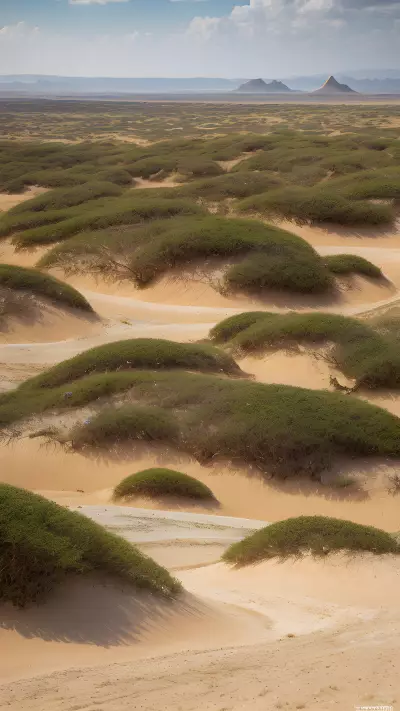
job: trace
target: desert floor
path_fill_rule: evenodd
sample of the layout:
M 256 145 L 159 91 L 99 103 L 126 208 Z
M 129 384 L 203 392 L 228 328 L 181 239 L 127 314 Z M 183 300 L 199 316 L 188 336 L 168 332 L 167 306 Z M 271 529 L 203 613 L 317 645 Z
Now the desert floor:
M 256 472 L 222 464 L 207 467 L 163 448 L 138 448 L 121 458 L 94 459 L 25 437 L 14 438 L 0 449 L 2 480 L 32 489 L 80 511 L 129 539 L 180 578 L 187 592 L 180 602 L 164 604 L 144 595 L 133 598 L 128 590 L 97 579 L 72 583 L 44 606 L 22 612 L 3 606 L 0 628 L 0 709 L 11 711 L 105 711 L 174 709 L 184 711 L 257 711 L 263 709 L 351 709 L 357 705 L 398 705 L 400 701 L 398 670 L 400 663 L 400 562 L 392 558 L 379 559 L 371 555 L 265 563 L 245 569 L 231 569 L 218 560 L 226 546 L 267 522 L 302 514 L 324 514 L 375 525 L 390 531 L 400 531 L 399 501 L 383 484 L 386 462 L 344 462 L 342 466 L 356 476 L 359 485 L 350 493 L 307 482 L 277 483 L 262 481 Z M 346 251 L 364 256 L 380 266 L 390 282 L 382 287 L 358 278 L 344 283 L 336 302 L 296 301 L 273 295 L 263 303 L 244 298 L 230 299 L 218 294 L 209 283 L 188 277 L 168 277 L 149 290 L 137 292 L 129 283 L 113 284 L 80 277 L 66 279 L 83 292 L 100 317 L 89 321 L 48 308 L 43 310 L 38 323 L 15 323 L 0 336 L 0 392 L 16 387 L 21 381 L 55 363 L 101 343 L 142 336 L 191 341 L 206 337 L 211 327 L 228 315 L 246 310 L 323 310 L 359 316 L 400 304 L 400 225 L 385 233 L 356 232 L 289 226 L 325 255 Z M 123 476 L 160 463 L 192 474 L 211 485 L 221 505 L 215 509 L 193 506 L 182 512 L 179 502 L 137 500 L 136 508 L 110 505 L 112 488 Z M 329 389 L 332 371 L 323 358 L 304 349 L 295 354 L 282 351 L 262 358 L 246 357 L 240 367 L 260 381 Z M 8 242 L 0 243 L 0 261 L 33 266 L 45 250 L 16 253 Z M 368 398 L 400 416 L 400 398 L 388 392 Z

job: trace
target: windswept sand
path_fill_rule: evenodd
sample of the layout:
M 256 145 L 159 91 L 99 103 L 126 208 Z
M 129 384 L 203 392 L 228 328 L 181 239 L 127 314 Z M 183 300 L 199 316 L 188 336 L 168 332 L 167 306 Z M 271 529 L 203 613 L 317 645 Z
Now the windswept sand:
M 0 193 L 0 211 L 7 211 L 12 208 L 21 203 L 31 199 L 41 194 L 45 193 L 49 189 L 38 186 L 33 186 L 28 189 L 22 193 L 10 194 L 4 193 Z
M 72 582 L 44 606 L 23 612 L 3 606 L 3 621 L 0 639 L 5 661 L 0 696 L 0 709 L 54 711 L 102 708 L 112 711 L 141 708 L 145 711 L 174 707 L 196 711 L 288 708 L 293 709 L 345 708 L 363 703 L 393 704 L 398 700 L 397 670 L 400 659 L 398 636 L 400 629 L 399 603 L 400 561 L 388 555 L 382 558 L 366 555 L 355 558 L 338 555 L 323 560 L 271 561 L 237 571 L 214 561 L 174 571 L 188 591 L 177 603 L 165 603 L 145 595 L 133 595 L 123 586 L 91 579 L 86 582 Z M 190 539 L 195 551 L 213 540 L 223 547 L 262 523 L 226 520 L 218 527 L 212 517 L 175 516 L 164 512 L 150 518 L 140 511 L 127 509 L 119 514 L 118 532 L 153 554 L 161 542 L 171 545 L 177 563 Z M 119 512 L 85 509 L 86 514 L 112 524 Z

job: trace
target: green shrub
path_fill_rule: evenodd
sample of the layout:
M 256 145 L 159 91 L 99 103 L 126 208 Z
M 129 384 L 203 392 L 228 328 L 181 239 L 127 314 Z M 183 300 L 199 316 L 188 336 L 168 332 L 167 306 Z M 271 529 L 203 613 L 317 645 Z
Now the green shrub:
M 356 379 L 357 386 L 371 388 L 400 388 L 400 357 L 397 341 L 393 338 L 386 337 L 375 330 L 367 323 L 352 318 L 334 314 L 318 313 L 292 313 L 283 314 L 260 314 L 252 321 L 242 320 L 242 314 L 233 316 L 217 325 L 210 333 L 211 338 L 218 341 L 219 332 L 231 348 L 243 352 L 252 352 L 289 347 L 301 343 L 320 345 L 324 343 L 334 344 L 329 356 L 334 366 L 339 368 L 348 376 Z M 227 340 L 229 333 L 233 333 L 231 339 Z
M 275 523 L 257 531 L 243 540 L 232 545 L 225 551 L 223 558 L 226 562 L 241 565 L 247 565 L 276 557 L 285 558 L 292 556 L 299 556 L 308 552 L 316 556 L 326 555 L 337 551 L 356 552 L 370 552 L 377 554 L 400 553 L 400 548 L 392 535 L 374 527 L 354 523 L 350 521 L 320 516 L 300 516 Z
M 214 500 L 213 492 L 206 485 L 194 478 L 183 473 L 164 468 L 152 468 L 137 473 L 127 477 L 120 482 L 114 489 L 114 498 L 145 496 L 155 497 L 164 496 L 176 496 L 186 498 L 202 500 Z
M 216 162 L 202 158 L 194 158 L 186 158 L 179 161 L 177 168 L 179 173 L 180 173 L 191 178 L 200 178 L 204 176 L 218 176 L 223 174 L 223 170 Z
M 275 280 L 279 281 L 279 269 L 276 263 L 279 259 L 279 268 L 286 270 L 285 263 L 290 260 L 304 271 L 308 262 L 310 270 L 315 270 L 316 279 L 322 280 L 327 273 L 319 256 L 304 240 L 288 232 L 272 226 L 264 225 L 257 221 L 236 220 L 213 216 L 201 218 L 181 219 L 162 224 L 158 223 L 150 226 L 147 233 L 149 240 L 143 240 L 144 244 L 134 254 L 130 263 L 130 272 L 138 286 L 145 287 L 168 270 L 182 264 L 187 264 L 205 258 L 229 258 L 256 252 L 262 252 L 275 261 L 277 272 Z M 285 286 L 282 278 L 282 288 L 290 288 Z
M 302 293 L 324 293 L 333 285 L 328 273 L 317 260 L 310 259 L 309 255 L 296 255 L 296 259 L 290 260 L 287 254 L 258 254 L 252 253 L 240 263 L 229 268 L 224 277 L 225 288 L 229 291 L 241 291 L 256 294 L 271 289 Z
M 129 173 L 133 176 L 148 179 L 162 171 L 163 173 L 168 174 L 176 170 L 178 165 L 178 159 L 170 156 L 152 156 L 148 157 L 145 157 L 138 160 L 129 167 Z
M 129 390 L 129 399 L 146 408 L 157 406 L 154 421 L 154 433 L 161 432 L 168 443 L 204 462 L 220 459 L 255 465 L 261 471 L 288 477 L 304 474 L 317 478 L 340 457 L 379 456 L 398 457 L 400 453 L 400 420 L 388 412 L 356 398 L 323 391 L 313 391 L 281 385 L 266 385 L 248 381 L 176 371 L 137 370 L 93 375 L 57 388 L 42 388 L 34 377 L 15 390 L 0 396 L 0 423 L 5 426 L 31 415 L 54 409 L 58 411 L 87 404 L 102 397 Z M 124 409 L 103 409 L 105 420 L 94 420 L 81 426 L 82 434 L 75 428 L 70 438 L 79 443 L 102 441 L 103 431 L 107 432 L 108 444 L 136 438 L 138 430 L 124 424 Z M 167 417 L 166 427 L 171 426 L 171 434 L 158 425 L 160 404 Z
M 253 325 L 259 320 L 263 320 L 269 315 L 272 319 L 276 314 L 259 311 L 254 312 L 244 312 L 240 314 L 236 314 L 225 319 L 212 328 L 209 335 L 211 339 L 217 343 L 225 343 L 233 339 L 238 334 Z
M 55 211 L 57 220 L 55 224 L 49 224 L 31 229 L 27 229 L 22 233 L 15 236 L 14 243 L 20 248 L 28 247 L 39 244 L 46 244 L 63 240 L 85 230 L 96 230 L 118 225 L 136 224 L 161 218 L 170 218 L 177 215 L 195 215 L 204 213 L 202 208 L 188 200 L 183 199 L 169 200 L 160 198 L 154 199 L 150 196 L 142 199 L 128 198 L 123 196 L 118 199 L 109 199 L 106 203 L 100 204 L 88 203 L 77 208 L 71 208 L 69 212 L 61 211 Z M 0 223 L 0 235 L 5 234 Z
M 81 186 L 68 189 L 56 189 L 35 197 L 16 206 L 8 211 L 8 216 L 31 212 L 38 212 L 52 210 L 60 210 L 85 203 L 91 200 L 106 197 L 121 195 L 122 189 L 112 183 L 98 181 L 82 184 Z
M 110 533 L 83 515 L 68 510 L 31 492 L 1 483 L 0 488 L 0 600 L 21 607 L 44 600 L 57 584 L 61 583 L 69 576 L 84 575 L 96 571 L 116 577 L 137 587 L 159 594 L 174 595 L 180 591 L 180 585 L 168 572 L 123 539 Z
M 315 188 L 288 187 L 247 198 L 237 205 L 240 212 L 258 212 L 268 215 L 275 215 L 300 224 L 308 224 L 329 222 L 345 225 L 373 225 L 388 224 L 394 220 L 394 213 L 391 205 L 373 204 L 367 201 L 350 201 L 328 187 L 322 188 Z
M 86 421 L 84 425 L 78 425 L 70 432 L 73 449 L 81 449 L 85 447 L 107 447 L 113 444 L 129 440 L 160 441 L 173 443 L 177 437 L 178 431 L 173 415 L 160 408 L 135 405 L 126 405 L 119 408 L 106 408 L 96 415 Z
M 68 307 L 75 308 L 88 312 L 94 312 L 88 301 L 75 289 L 69 285 L 51 276 L 34 269 L 5 264 L 0 264 L 0 286 L 15 290 L 28 291 L 38 296 L 42 296 Z
M 229 173 L 200 181 L 186 185 L 181 188 L 181 193 L 185 195 L 217 201 L 229 198 L 245 198 L 257 194 L 262 193 L 269 189 L 274 189 L 278 187 L 282 184 L 281 180 L 273 174 L 265 172 L 245 171 L 238 173 Z
M 56 365 L 47 371 L 28 381 L 25 385 L 36 388 L 50 388 L 71 382 L 92 373 L 103 373 L 120 370 L 129 370 L 137 368 L 148 369 L 170 369 L 177 368 L 195 371 L 217 372 L 237 375 L 241 373 L 240 369 L 230 355 L 208 344 L 179 343 L 161 339 L 142 338 L 121 341 L 105 344 L 86 351 Z
M 381 269 L 364 258 L 356 255 L 346 254 L 339 254 L 326 257 L 324 261 L 329 271 L 336 275 L 356 274 L 375 279 L 383 279 L 383 275 Z

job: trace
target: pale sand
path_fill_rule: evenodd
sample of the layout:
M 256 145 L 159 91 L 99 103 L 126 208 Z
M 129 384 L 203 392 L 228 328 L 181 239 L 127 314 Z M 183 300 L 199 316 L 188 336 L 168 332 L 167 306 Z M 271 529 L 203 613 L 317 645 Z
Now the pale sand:
M 354 488 L 338 489 L 329 485 L 331 476 L 326 477 L 327 484 L 317 484 L 307 480 L 281 482 L 262 479 L 257 471 L 247 467 L 216 462 L 212 468 L 203 466 L 189 456 L 158 446 L 135 446 L 123 455 L 110 452 L 97 457 L 91 457 L 65 451 L 57 444 L 45 444 L 43 438 L 30 439 L 26 436 L 3 444 L 0 450 L 0 468 L 4 482 L 32 489 L 62 504 L 73 505 L 108 503 L 112 500 L 112 489 L 127 475 L 150 467 L 163 466 L 184 472 L 197 478 L 210 487 L 220 506 L 207 506 L 172 500 L 135 499 L 133 505 L 150 509 L 163 509 L 211 512 L 216 514 L 274 521 L 292 516 L 318 514 L 351 519 L 360 523 L 375 525 L 390 531 L 400 530 L 399 502 L 397 497 L 388 493 L 386 476 L 398 470 L 399 463 L 395 461 L 388 464 L 379 460 L 356 459 L 353 463 L 345 461 L 336 468 L 345 475 L 354 475 L 358 483 Z M 45 424 L 39 420 L 37 426 L 29 428 L 33 433 Z M 44 423 L 57 426 L 60 422 L 57 418 Z
M 368 554 L 354 558 L 338 555 L 322 560 L 272 561 L 236 571 L 221 563 L 195 564 L 175 573 L 188 591 L 180 601 L 169 605 L 146 595 L 132 595 L 123 585 L 102 585 L 99 581 L 71 582 L 42 607 L 22 612 L 4 606 L 1 639 L 3 684 L 0 688 L 0 709 L 54 711 L 143 709 L 147 711 L 174 707 L 196 711 L 289 708 L 346 708 L 359 702 L 392 703 L 396 700 L 400 621 L 398 598 L 400 578 L 400 561 L 390 556 L 380 558 Z M 176 563 L 181 563 L 180 548 L 187 546 L 187 534 L 196 550 L 213 540 L 223 547 L 263 523 L 220 519 L 221 527 L 210 517 L 175 516 L 164 512 L 150 518 L 144 512 L 126 509 L 125 515 L 114 508 L 101 514 L 100 521 L 119 524 L 118 531 L 147 551 L 162 542 L 172 544 Z M 84 510 L 96 520 L 96 510 Z M 380 668 L 379 678 L 371 671 Z
M 87 338 L 96 333 L 101 334 L 104 328 L 102 322 L 94 316 L 85 315 L 78 310 L 63 309 L 45 300 L 36 299 L 36 306 L 34 312 L 20 318 L 10 318 L 0 323 L 0 344 L 27 344 L 26 350 L 28 353 L 33 344 L 45 344 L 50 341 L 58 342 L 63 349 L 64 340 L 75 339 Z
M 32 186 L 23 193 L 9 194 L 4 193 L 0 193 L 0 211 L 6 211 L 19 204 L 35 197 L 38 195 L 45 193 L 49 189 L 38 186 Z
M 238 536 L 222 517 L 237 516 L 253 519 L 248 527 L 297 515 L 318 514 L 340 517 L 394 531 L 400 530 L 398 498 L 388 493 L 385 474 L 398 471 L 398 463 L 359 460 L 339 465 L 342 472 L 356 475 L 360 488 L 342 490 L 306 481 L 265 483 L 254 471 L 224 464 L 205 467 L 188 457 L 160 448 L 137 448 L 124 458 L 91 458 L 65 452 L 58 446 L 44 446 L 43 440 L 23 438 L 4 444 L 0 450 L 0 466 L 3 481 L 33 489 L 63 504 L 77 506 L 102 505 L 93 516 L 105 524 L 114 485 L 128 474 L 152 466 L 169 466 L 197 477 L 211 487 L 221 506 L 209 509 L 222 522 L 199 524 L 199 519 L 165 523 L 165 509 L 204 512 L 205 508 L 172 501 L 136 499 L 133 505 L 145 508 L 153 525 L 143 512 L 134 526 L 129 506 L 122 507 L 121 522 L 113 529 L 137 541 L 143 550 L 178 575 L 189 592 L 178 605 L 166 606 L 145 596 L 133 596 L 122 586 L 72 583 L 43 607 L 27 612 L 4 610 L 0 635 L 0 675 L 13 683 L 0 688 L 0 708 L 15 711 L 103 711 L 179 709 L 186 711 L 263 711 L 277 708 L 346 709 L 358 704 L 394 704 L 398 690 L 399 644 L 399 561 L 368 556 L 352 561 L 339 557 L 331 560 L 272 563 L 237 571 L 216 562 L 227 543 Z M 185 341 L 205 337 L 213 324 L 236 311 L 259 309 L 284 310 L 293 308 L 330 310 L 345 313 L 362 313 L 400 300 L 394 290 L 400 288 L 400 233 L 374 238 L 301 227 L 322 253 L 357 252 L 378 263 L 395 285 L 383 287 L 356 279 L 336 305 L 279 298 L 262 303 L 220 296 L 208 283 L 180 282 L 167 277 L 149 290 L 138 292 L 130 284 L 112 285 L 79 278 L 69 280 L 81 288 L 104 320 L 99 331 L 70 339 L 59 329 L 51 343 L 31 343 L 32 334 L 24 343 L 0 346 L 0 372 L 5 390 L 48 365 L 103 342 L 146 335 Z M 242 367 L 263 382 L 281 382 L 313 388 L 329 388 L 330 367 L 305 350 L 295 355 L 282 351 L 259 359 L 249 356 L 241 361 Z M 0 260 L 31 266 L 46 250 L 16 253 L 8 243 L 0 244 Z M 400 415 L 400 397 L 378 393 L 373 400 Z M 160 509 L 157 525 L 152 519 Z
M 159 181 L 155 180 L 144 179 L 139 177 L 135 177 L 134 180 L 135 182 L 134 189 L 152 189 L 165 188 L 178 187 L 182 185 L 182 183 L 175 180 L 173 175 L 164 179 Z

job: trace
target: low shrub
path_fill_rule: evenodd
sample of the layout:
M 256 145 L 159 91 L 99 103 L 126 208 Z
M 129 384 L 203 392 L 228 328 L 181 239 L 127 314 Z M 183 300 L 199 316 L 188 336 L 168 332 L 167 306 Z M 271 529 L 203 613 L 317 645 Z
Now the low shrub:
M 103 373 L 122 370 L 140 369 L 170 369 L 177 368 L 192 371 L 200 371 L 222 373 L 238 375 L 242 372 L 230 355 L 208 344 L 180 343 L 161 339 L 141 338 L 121 341 L 105 344 L 86 351 L 56 365 L 45 372 L 26 382 L 26 386 L 37 388 L 51 388 L 68 383 L 93 373 Z
M 103 205 L 96 205 L 89 203 L 78 208 L 71 208 L 69 215 L 63 214 L 62 221 L 26 230 L 22 233 L 15 236 L 14 241 L 17 247 L 22 248 L 40 244 L 46 244 L 63 240 L 85 230 L 98 230 L 117 225 L 138 224 L 144 222 L 161 218 L 165 219 L 178 215 L 196 215 L 203 214 L 203 209 L 189 200 L 181 199 L 171 200 L 159 198 L 154 199 L 150 196 L 142 199 L 129 198 L 122 196 L 121 198 L 109 199 Z M 2 232 L 0 224 L 0 236 Z
M 182 587 L 168 572 L 125 540 L 113 534 L 84 516 L 73 512 L 29 491 L 1 483 L 0 488 L 0 600 L 21 607 L 44 600 L 54 588 L 70 576 L 85 575 L 96 571 L 115 577 L 138 588 L 165 595 L 176 595 Z
M 227 318 L 220 322 L 212 328 L 209 335 L 211 339 L 217 343 L 226 343 L 234 338 L 238 334 L 253 325 L 259 320 L 263 320 L 268 316 L 273 318 L 276 314 L 259 311 L 254 312 L 244 312 Z
M 327 256 L 324 261 L 329 271 L 336 275 L 358 274 L 359 275 L 374 279 L 383 279 L 383 275 L 381 269 L 364 258 L 356 255 L 346 254 L 339 254 L 335 255 Z
M 180 190 L 182 194 L 204 199 L 217 201 L 229 198 L 244 198 L 264 192 L 270 189 L 275 189 L 281 186 L 282 182 L 278 177 L 271 173 L 250 171 L 244 172 L 237 173 L 229 173 L 216 177 L 210 178 L 183 186 Z
M 211 339 L 218 341 L 220 332 L 223 338 L 232 333 L 231 340 L 223 340 L 231 349 L 241 352 L 255 352 L 267 349 L 277 349 L 305 343 L 311 345 L 334 344 L 329 356 L 334 366 L 339 368 L 349 377 L 356 379 L 356 386 L 371 388 L 400 388 L 400 357 L 397 340 L 375 330 L 367 323 L 352 318 L 334 314 L 318 313 L 293 313 L 275 314 L 267 313 L 258 315 L 253 321 L 242 318 L 242 314 L 231 317 L 217 325 L 210 333 Z
M 327 291 L 334 285 L 328 273 L 317 260 L 310 259 L 309 255 L 296 255 L 296 259 L 291 260 L 287 254 L 258 254 L 254 253 L 249 255 L 241 262 L 230 267 L 224 275 L 224 284 L 227 291 L 241 291 L 256 294 L 271 289 L 279 291 L 286 291 L 302 293 L 322 293 Z
M 347 225 L 373 225 L 388 224 L 394 220 L 394 211 L 390 205 L 378 204 L 373 204 L 367 201 L 350 201 L 329 187 L 322 188 L 317 186 L 317 188 L 288 187 L 254 196 L 241 201 L 238 205 L 238 210 L 242 212 L 258 212 L 262 214 L 278 216 L 302 224 L 322 223 L 326 222 Z
M 60 210 L 70 207 L 76 206 L 94 199 L 106 197 L 116 197 L 122 195 L 122 189 L 110 182 L 93 181 L 79 186 L 67 189 L 55 189 L 24 202 L 17 205 L 8 212 L 8 216 L 13 215 L 18 215 L 30 212 L 38 212 L 52 210 Z
M 275 523 L 255 532 L 241 541 L 233 544 L 223 553 L 223 558 L 226 562 L 241 565 L 253 564 L 258 562 L 276 557 L 285 558 L 292 556 L 298 557 L 305 553 L 310 553 L 315 556 L 323 556 L 337 551 L 356 552 L 370 552 L 376 554 L 400 553 L 400 548 L 393 536 L 380 529 L 344 520 L 322 516 L 300 516 Z
M 5 264 L 0 264 L 0 286 L 5 287 L 9 289 L 29 292 L 39 296 L 45 297 L 61 305 L 82 310 L 88 312 L 93 312 L 91 305 L 76 289 L 52 276 L 43 273 L 35 269 L 28 268 Z
M 168 270 L 179 265 L 194 263 L 205 258 L 231 258 L 252 253 L 264 253 L 269 259 L 274 260 L 276 273 L 274 279 L 274 286 L 279 280 L 279 276 L 282 270 L 286 271 L 286 263 L 291 261 L 295 270 L 297 263 L 303 272 L 307 269 L 307 263 L 310 271 L 314 270 L 316 280 L 325 281 L 328 287 L 328 274 L 319 256 L 304 240 L 284 230 L 252 220 L 229 219 L 213 216 L 196 219 L 182 219 L 163 224 L 158 223 L 150 226 L 148 232 L 148 240 L 135 252 L 129 265 L 130 273 L 139 287 L 145 287 Z M 281 288 L 288 288 L 286 275 L 282 274 Z
M 159 497 L 162 496 L 170 496 L 202 500 L 214 500 L 213 492 L 206 485 L 194 478 L 183 473 L 164 468 L 152 468 L 131 475 L 122 480 L 114 489 L 114 499 L 141 496 Z
M 248 381 L 180 371 L 137 370 L 128 372 L 100 373 L 54 388 L 35 387 L 36 378 L 32 378 L 14 391 L 0 395 L 0 423 L 3 427 L 34 414 L 38 414 L 52 409 L 56 411 L 86 405 L 95 400 L 102 407 L 101 397 L 129 391 L 129 400 L 144 408 L 157 407 L 154 420 L 155 434 L 159 431 L 159 406 L 167 416 L 165 429 L 160 428 L 166 442 L 205 463 L 216 458 L 255 465 L 259 471 L 286 477 L 295 477 L 301 473 L 316 479 L 340 457 L 377 456 L 398 457 L 400 453 L 400 420 L 389 412 L 352 397 L 324 391 L 315 391 L 281 385 L 267 385 Z M 90 423 L 74 429 L 70 439 L 84 446 L 88 442 L 102 448 L 103 431 L 107 432 L 107 446 L 137 437 L 138 428 L 130 428 L 129 418 L 125 427 L 123 406 L 116 410 L 107 406 L 104 421 L 93 418 Z
M 178 431 L 173 415 L 160 408 L 154 407 L 146 407 L 138 405 L 126 405 L 119 408 L 106 408 L 88 420 L 82 425 L 78 425 L 71 431 L 71 440 L 73 448 L 78 450 L 87 447 L 96 447 L 101 448 L 128 440 L 161 441 L 172 443 L 177 439 Z

